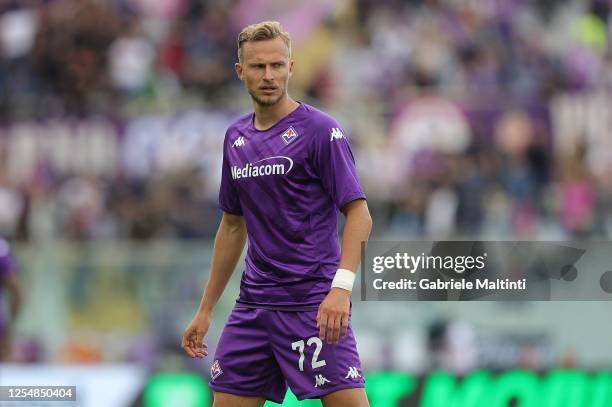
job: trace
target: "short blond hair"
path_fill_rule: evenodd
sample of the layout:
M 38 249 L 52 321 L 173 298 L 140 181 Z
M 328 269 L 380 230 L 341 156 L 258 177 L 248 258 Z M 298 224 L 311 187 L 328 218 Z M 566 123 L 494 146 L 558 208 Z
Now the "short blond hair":
M 253 24 L 246 27 L 241 31 L 238 37 L 238 58 L 239 62 L 242 62 L 243 52 L 243 44 L 252 41 L 261 41 L 274 39 L 280 37 L 288 48 L 290 57 L 291 55 L 291 40 L 289 34 L 286 32 L 278 21 L 265 21 L 259 23 Z

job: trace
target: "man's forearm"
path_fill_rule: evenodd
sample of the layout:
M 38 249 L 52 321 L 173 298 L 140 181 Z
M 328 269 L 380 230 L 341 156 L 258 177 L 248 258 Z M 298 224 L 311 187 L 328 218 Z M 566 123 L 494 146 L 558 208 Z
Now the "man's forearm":
M 372 226 L 372 220 L 365 200 L 359 200 L 349 203 L 344 210 L 346 220 L 342 237 L 341 250 L 341 256 L 339 268 L 349 270 L 356 272 L 361 259 L 361 243 L 368 240 Z
M 365 200 L 357 200 L 346 205 L 341 209 L 346 218 L 341 247 L 341 256 L 339 268 L 335 275 L 329 292 L 319 307 L 316 319 L 319 330 L 319 338 L 331 344 L 336 343 L 348 333 L 350 313 L 350 298 L 355 278 L 355 274 L 361 258 L 361 243 L 369 238 L 372 225 L 371 217 Z
M 234 270 L 243 250 L 246 239 L 246 229 L 243 224 L 239 225 L 230 225 L 222 221 L 216 236 L 214 245 L 211 269 L 208 280 L 199 308 L 199 312 L 211 312 L 218 301 L 226 286 Z

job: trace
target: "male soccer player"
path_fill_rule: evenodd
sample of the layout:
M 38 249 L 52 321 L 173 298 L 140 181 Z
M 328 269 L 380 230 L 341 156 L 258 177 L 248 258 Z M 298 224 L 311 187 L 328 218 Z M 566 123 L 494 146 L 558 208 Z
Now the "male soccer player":
M 350 322 L 350 296 L 360 256 L 361 242 L 368 239 L 372 224 L 364 194 L 357 178 L 353 157 L 343 129 L 332 117 L 304 103 L 298 103 L 287 95 L 287 85 L 293 69 L 289 36 L 277 22 L 264 22 L 246 27 L 238 37 L 238 62 L 235 67 L 238 77 L 244 82 L 253 102 L 254 112 L 239 119 L 230 126 L 225 134 L 222 175 L 219 202 L 224 213 L 216 236 L 210 275 L 197 313 L 183 334 L 182 347 L 192 358 L 208 355 L 203 338 L 209 327 L 214 306 L 222 293 L 243 249 L 247 236 L 249 243 L 239 297 L 220 338 L 211 371 L 210 387 L 214 390 L 214 407 L 261 407 L 267 399 L 281 404 L 288 384 L 298 399 L 320 398 L 325 407 L 360 407 L 369 405 L 364 389 L 364 379 Z M 340 249 L 337 231 L 338 209 L 347 217 Z
M 2 297 L 0 296 L 0 362 L 9 360 L 11 355 L 12 330 L 19 311 L 21 299 L 21 292 L 15 264 L 8 242 L 0 237 L 0 295 L 3 291 L 7 291 L 10 296 L 8 316 L 2 309 Z

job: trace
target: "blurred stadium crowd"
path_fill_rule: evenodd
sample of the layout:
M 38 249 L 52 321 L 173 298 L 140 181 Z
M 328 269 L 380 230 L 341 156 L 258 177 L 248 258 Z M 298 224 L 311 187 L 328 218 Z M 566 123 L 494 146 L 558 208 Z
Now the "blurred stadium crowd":
M 212 360 L 193 361 L 182 354 L 178 339 L 194 312 L 210 262 L 212 242 L 220 217 L 217 201 L 224 131 L 236 117 L 251 110 L 250 100 L 234 73 L 237 34 L 246 24 L 267 19 L 278 19 L 292 36 L 295 69 L 290 86 L 291 96 L 329 112 L 340 120 L 349 136 L 374 220 L 373 238 L 385 240 L 464 238 L 503 240 L 611 239 L 612 231 L 612 3 L 605 0 L 5 0 L 0 2 L 0 236 L 12 241 L 23 289 L 23 306 L 14 326 L 13 362 L 33 362 L 27 376 L 47 362 L 124 362 L 151 370 L 191 370 L 206 374 Z M 538 371 L 558 367 L 607 368 L 612 358 L 607 301 L 503 303 L 461 302 L 353 302 L 353 319 L 365 371 L 389 370 L 425 374 L 439 367 L 463 374 L 477 367 L 496 371 L 517 367 Z M 235 273 L 216 311 L 208 338 L 212 352 L 237 293 L 241 273 Z
M 50 238 L 85 240 L 112 238 L 211 238 L 220 219 L 216 204 L 221 146 L 225 126 L 250 108 L 248 98 L 233 71 L 236 35 L 245 24 L 265 18 L 277 18 L 292 35 L 296 64 L 291 86 L 292 96 L 336 114 L 348 131 L 375 221 L 375 236 L 393 237 L 575 238 L 611 235 L 612 167 L 609 151 L 612 110 L 612 59 L 610 2 L 603 0 L 411 0 L 357 0 L 297 2 L 272 0 L 195 1 L 87 0 L 7 0 L 0 7 L 0 234 L 23 241 Z

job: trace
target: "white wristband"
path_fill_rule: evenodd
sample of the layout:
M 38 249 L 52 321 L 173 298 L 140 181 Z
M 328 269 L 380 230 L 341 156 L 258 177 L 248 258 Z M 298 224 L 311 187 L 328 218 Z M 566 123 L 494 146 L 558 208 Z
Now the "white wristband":
M 356 273 L 346 269 L 338 269 L 333 279 L 331 287 L 334 288 L 334 287 L 344 289 L 351 292 L 354 284 L 354 281 L 356 277 Z

